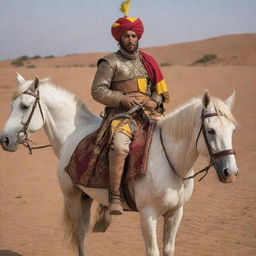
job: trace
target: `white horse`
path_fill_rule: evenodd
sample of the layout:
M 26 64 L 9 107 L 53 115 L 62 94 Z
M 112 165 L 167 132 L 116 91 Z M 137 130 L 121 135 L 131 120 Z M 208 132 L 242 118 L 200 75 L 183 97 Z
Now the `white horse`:
M 156 229 L 157 220 L 159 216 L 164 216 L 163 256 L 174 256 L 176 234 L 183 214 L 183 205 L 190 199 L 193 189 L 193 179 L 183 179 L 194 174 L 192 168 L 199 154 L 209 158 L 216 170 L 220 181 L 225 183 L 233 182 L 238 173 L 234 152 L 232 148 L 232 135 L 236 123 L 231 111 L 234 100 L 234 93 L 224 102 L 219 99 L 210 97 L 207 90 L 202 97 L 193 99 L 188 103 L 159 121 L 154 132 L 148 158 L 147 172 L 145 176 L 137 179 L 129 186 L 130 193 L 133 197 L 140 215 L 141 227 L 146 249 L 146 256 L 160 256 L 157 244 Z M 24 127 L 21 122 L 26 122 L 32 110 L 35 99 L 39 91 L 42 112 L 36 107 L 26 131 L 28 135 L 44 127 L 56 154 L 60 156 L 58 171 L 59 182 L 64 195 L 64 215 L 72 240 L 77 247 L 79 256 L 84 256 L 84 241 L 85 235 L 89 228 L 90 218 L 90 208 L 93 199 L 103 205 L 108 206 L 108 191 L 104 189 L 89 188 L 73 184 L 69 176 L 64 170 L 75 148 L 81 139 L 100 126 L 100 118 L 92 114 L 81 102 L 68 92 L 53 85 L 47 80 L 35 81 L 25 81 L 22 77 L 18 78 L 20 84 L 13 97 L 11 114 L 5 126 L 1 139 L 1 143 L 4 149 L 11 151 L 15 151 L 19 142 L 20 132 Z M 102 218 L 103 231 L 107 226 L 106 221 L 109 221 L 106 208 L 102 207 L 99 218 Z M 31 94 L 24 94 L 24 92 L 31 92 Z

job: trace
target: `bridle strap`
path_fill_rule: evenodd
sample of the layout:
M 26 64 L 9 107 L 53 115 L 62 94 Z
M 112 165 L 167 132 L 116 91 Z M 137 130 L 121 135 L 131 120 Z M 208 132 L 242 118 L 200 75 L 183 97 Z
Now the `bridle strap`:
M 44 117 L 40 102 L 40 94 L 38 89 L 36 92 L 37 94 L 30 92 L 27 91 L 22 94 L 25 94 L 30 95 L 36 98 L 35 102 L 34 103 L 33 108 L 31 113 L 29 117 L 29 118 L 30 118 L 29 123 L 32 117 L 30 117 L 31 116 L 32 116 L 34 112 L 34 108 L 35 109 L 37 104 L 38 104 L 41 115 L 43 121 L 44 123 Z M 28 122 L 27 120 L 26 124 Z
M 181 178 L 176 170 L 176 169 L 170 160 L 168 155 L 166 151 L 166 149 L 164 145 L 162 134 L 162 130 L 160 127 L 159 131 L 161 144 L 166 158 L 170 166 L 173 171 L 179 178 L 184 179 L 182 178 Z
M 234 154 L 235 155 L 236 154 L 235 150 L 231 149 L 227 150 L 226 150 L 216 153 L 213 154 L 214 159 L 216 159 L 223 156 Z
M 171 162 L 166 151 L 163 141 L 161 127 L 160 130 L 160 139 L 162 146 L 164 152 L 167 160 L 171 168 L 176 175 L 183 180 L 187 180 L 193 178 L 199 174 L 203 172 L 205 172 L 205 174 L 198 180 L 201 181 L 208 173 L 209 168 L 214 165 L 216 159 L 221 157 L 224 156 L 234 154 L 235 156 L 235 150 L 231 149 L 226 150 L 215 153 L 213 153 L 210 144 L 208 140 L 204 123 L 204 120 L 207 118 L 217 116 L 221 116 L 217 113 L 212 113 L 204 114 L 204 109 L 202 110 L 201 121 L 201 125 L 196 140 L 196 148 L 198 143 L 198 142 L 201 132 L 203 133 L 204 138 L 210 158 L 210 161 L 208 166 L 197 172 L 193 175 L 188 177 L 183 178 L 179 175 L 177 171 Z
M 216 116 L 220 116 L 220 115 L 216 113 L 212 113 L 204 114 L 204 108 L 202 111 L 202 115 L 201 119 L 202 121 L 200 131 L 197 137 L 196 145 L 197 147 L 197 144 L 201 130 L 203 133 L 204 138 L 210 157 L 210 161 L 211 161 L 215 162 L 215 158 L 216 160 L 217 158 L 231 154 L 235 154 L 235 150 L 231 149 L 226 150 L 215 153 L 212 152 L 212 149 L 208 140 L 204 123 L 204 120 L 207 118 Z
M 177 176 L 184 181 L 185 180 L 187 180 L 195 177 L 199 174 L 203 172 L 207 172 L 198 180 L 201 181 L 208 173 L 209 168 L 214 164 L 211 161 L 210 164 L 208 166 L 197 172 L 194 175 L 187 177 L 184 178 L 179 175 L 176 169 L 169 158 L 169 157 L 166 151 L 166 148 L 165 148 L 162 136 L 162 132 L 161 127 L 159 132 L 160 134 L 160 139 L 163 150 L 166 158 L 171 168 L 176 175 Z
M 25 123 L 21 122 L 21 123 L 23 126 L 23 128 L 19 131 L 17 135 L 19 144 L 21 144 L 28 148 L 31 155 L 32 153 L 32 149 L 39 149 L 49 147 L 52 145 L 39 146 L 37 147 L 31 147 L 29 143 L 29 142 L 33 142 L 27 139 L 27 130 L 32 118 L 37 105 L 39 106 L 40 113 L 43 121 L 44 123 L 44 117 L 40 102 L 40 95 L 39 90 L 35 90 L 35 92 L 32 92 L 26 91 L 22 93 L 28 95 L 35 97 L 35 101 L 34 101 L 31 112 L 26 122 Z M 20 134 L 23 133 L 24 138 L 21 139 Z

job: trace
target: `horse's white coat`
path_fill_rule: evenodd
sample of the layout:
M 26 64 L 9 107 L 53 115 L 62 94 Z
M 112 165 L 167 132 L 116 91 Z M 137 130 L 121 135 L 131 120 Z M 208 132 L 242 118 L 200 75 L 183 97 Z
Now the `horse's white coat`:
M 159 256 L 156 234 L 156 224 L 159 216 L 164 216 L 163 256 L 174 256 L 174 246 L 176 234 L 182 217 L 184 203 L 188 201 L 191 196 L 194 184 L 193 179 L 184 181 L 180 178 L 193 174 L 193 166 L 199 154 L 209 157 L 203 137 L 200 135 L 196 149 L 196 140 L 200 127 L 201 122 L 200 118 L 202 109 L 210 113 L 217 111 L 225 116 L 206 118 L 205 125 L 207 130 L 214 129 L 215 135 L 207 134 L 213 151 L 217 152 L 232 148 L 232 134 L 235 122 L 230 111 L 234 98 L 234 94 L 226 101 L 227 105 L 218 99 L 213 98 L 206 92 L 202 98 L 196 98 L 187 104 L 181 107 L 161 120 L 155 129 L 149 154 L 147 173 L 144 177 L 137 179 L 131 186 L 131 192 L 134 196 L 140 216 L 142 233 L 144 238 L 147 256 Z M 59 182 L 65 198 L 65 206 L 73 226 L 73 236 L 78 246 L 79 256 L 84 256 L 83 245 L 84 237 L 89 225 L 89 202 L 87 209 L 81 209 L 80 195 L 82 190 L 93 199 L 104 205 L 108 205 L 108 190 L 88 188 L 80 186 L 76 187 L 64 169 L 68 163 L 75 148 L 79 141 L 94 130 L 100 125 L 100 118 L 93 114 L 77 99 L 71 94 L 62 89 L 53 86 L 49 81 L 45 80 L 39 84 L 40 100 L 45 118 L 44 124 L 38 108 L 35 112 L 28 130 L 31 134 L 43 126 L 56 154 L 60 158 L 58 169 Z M 32 96 L 20 94 L 25 90 L 29 89 L 33 81 L 26 81 L 18 74 L 19 88 L 16 93 L 13 101 L 11 114 L 5 126 L 2 137 L 8 138 L 9 144 L 2 146 L 13 152 L 17 144 L 17 133 L 21 128 L 20 121 L 24 122 L 29 114 L 31 106 L 34 100 Z M 238 171 L 234 155 L 221 157 L 217 166 L 217 170 L 223 182 L 232 182 Z M 166 158 L 160 141 L 159 132 L 161 128 L 163 136 L 165 148 L 172 163 L 178 171 L 178 175 L 173 172 Z M 228 176 L 224 178 L 222 170 L 228 170 Z M 21 104 L 28 106 L 28 110 L 21 110 Z

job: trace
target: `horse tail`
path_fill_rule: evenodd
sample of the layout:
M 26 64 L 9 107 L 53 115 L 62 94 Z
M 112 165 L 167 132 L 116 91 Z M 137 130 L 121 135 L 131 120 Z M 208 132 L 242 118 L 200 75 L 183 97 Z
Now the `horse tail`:
M 105 232 L 111 223 L 111 216 L 109 212 L 108 207 L 104 206 L 100 204 L 99 204 L 96 211 L 94 218 L 95 221 L 92 227 L 92 232 Z

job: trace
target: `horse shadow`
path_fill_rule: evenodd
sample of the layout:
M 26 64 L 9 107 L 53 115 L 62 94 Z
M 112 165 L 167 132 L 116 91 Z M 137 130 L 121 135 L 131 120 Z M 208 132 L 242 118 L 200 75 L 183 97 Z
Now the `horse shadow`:
M 0 256 L 23 256 L 20 254 L 12 251 L 6 250 L 0 250 Z

